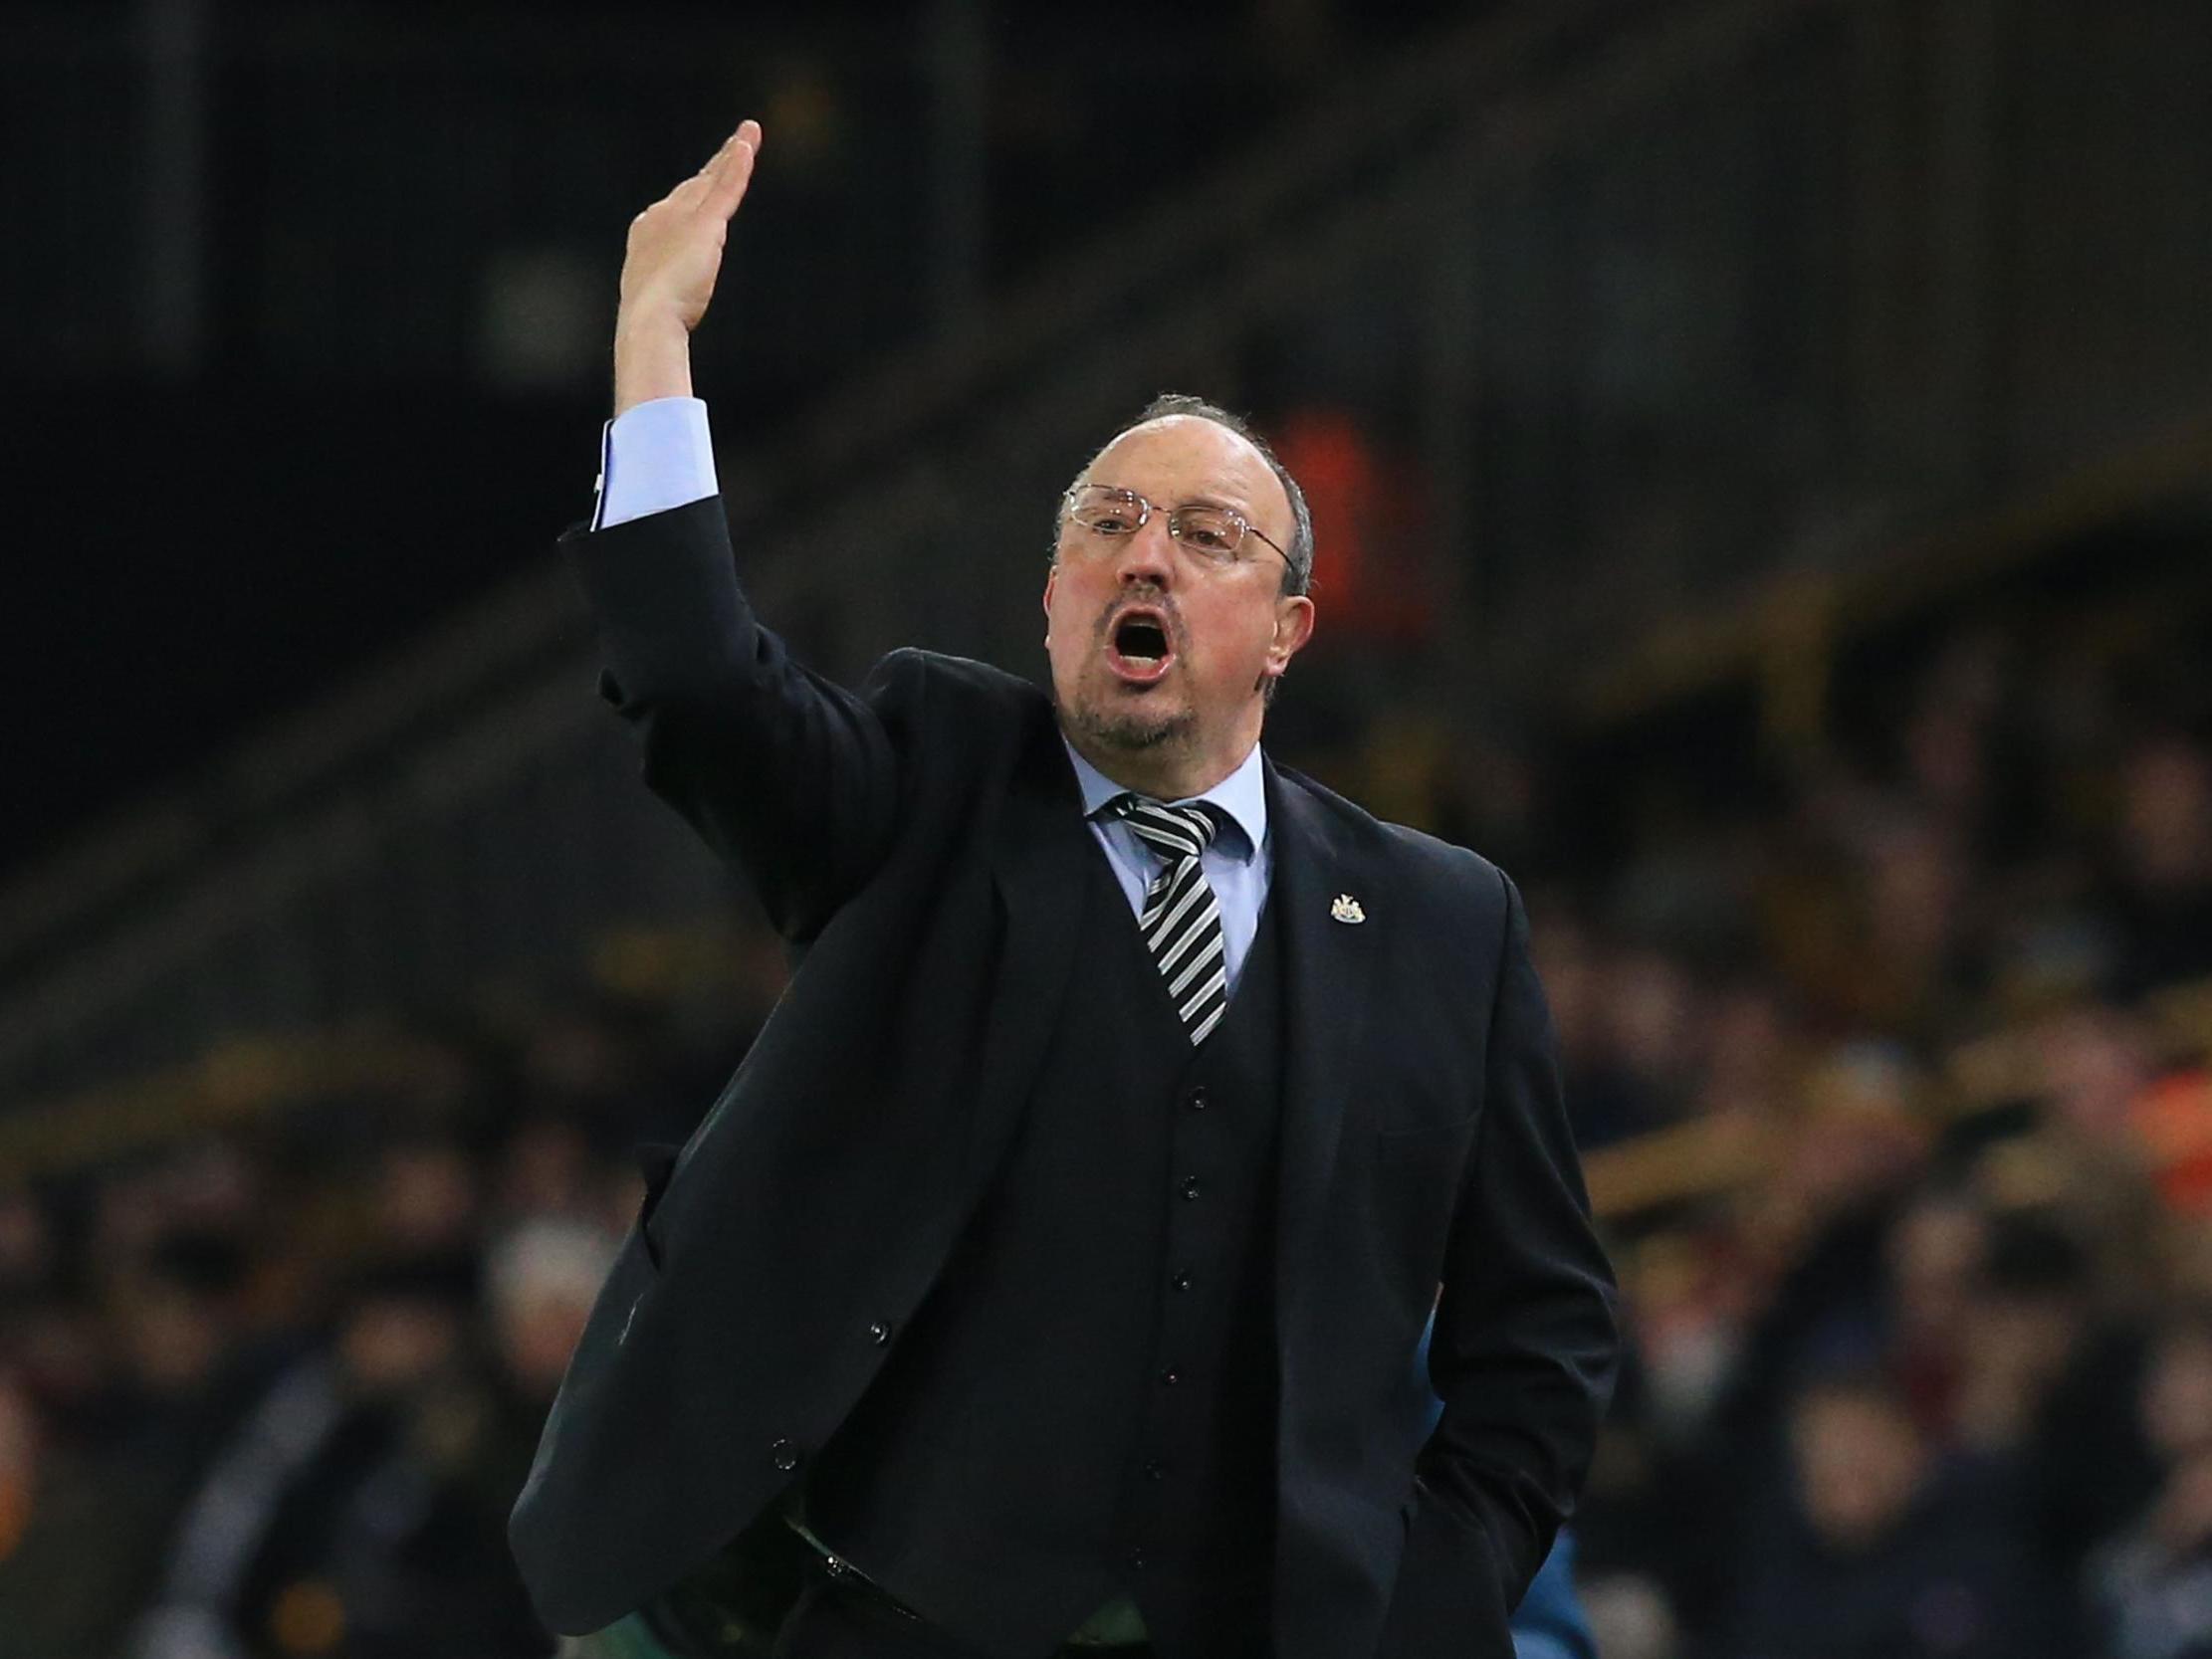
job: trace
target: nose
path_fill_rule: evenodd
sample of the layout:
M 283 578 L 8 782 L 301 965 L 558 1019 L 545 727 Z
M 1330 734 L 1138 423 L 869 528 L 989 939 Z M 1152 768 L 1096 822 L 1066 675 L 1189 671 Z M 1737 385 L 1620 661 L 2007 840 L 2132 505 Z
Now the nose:
M 1165 520 L 1165 515 L 1154 512 L 1137 531 L 1122 540 L 1115 568 L 1117 580 L 1122 585 L 1150 584 L 1165 588 L 1169 585 L 1174 567 L 1176 549 Z

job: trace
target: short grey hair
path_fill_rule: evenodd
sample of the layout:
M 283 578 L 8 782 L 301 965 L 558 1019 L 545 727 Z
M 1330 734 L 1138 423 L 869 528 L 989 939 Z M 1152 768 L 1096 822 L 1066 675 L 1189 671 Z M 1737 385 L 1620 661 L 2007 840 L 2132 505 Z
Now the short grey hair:
M 1303 595 L 1310 590 L 1314 553 L 1314 534 L 1310 513 L 1302 490 L 1268 444 L 1244 418 L 1227 409 L 1196 395 L 1170 392 L 1157 395 L 1131 420 L 1121 425 L 1090 459 L 1094 459 L 1123 434 L 1153 421 L 1176 416 L 1189 416 L 1214 422 L 1245 440 L 1261 456 L 1284 490 L 1293 517 L 1293 530 L 1289 545 L 1284 550 L 1286 565 L 1281 591 L 1287 595 Z M 1061 508 L 1056 509 L 1055 535 L 1058 531 L 1058 512 L 1064 510 L 1064 494 Z

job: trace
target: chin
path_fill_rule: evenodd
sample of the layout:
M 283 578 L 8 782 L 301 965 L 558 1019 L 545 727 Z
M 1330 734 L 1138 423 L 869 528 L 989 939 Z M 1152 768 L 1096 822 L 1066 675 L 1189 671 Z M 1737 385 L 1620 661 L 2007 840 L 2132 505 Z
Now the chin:
M 1137 707 L 1101 708 L 1094 703 L 1087 702 L 1062 708 L 1063 721 L 1076 732 L 1102 745 L 1128 751 L 1155 749 L 1187 738 L 1195 726 L 1195 719 L 1188 710 Z

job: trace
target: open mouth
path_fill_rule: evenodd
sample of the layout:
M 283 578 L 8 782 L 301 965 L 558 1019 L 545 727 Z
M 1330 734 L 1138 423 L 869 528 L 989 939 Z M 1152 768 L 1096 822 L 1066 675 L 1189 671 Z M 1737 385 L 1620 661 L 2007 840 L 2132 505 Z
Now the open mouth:
M 1124 614 L 1115 624 L 1108 643 L 1107 657 L 1109 665 L 1119 677 L 1132 683 L 1143 684 L 1158 680 L 1166 671 L 1173 658 L 1173 652 L 1164 618 L 1156 612 L 1133 610 Z

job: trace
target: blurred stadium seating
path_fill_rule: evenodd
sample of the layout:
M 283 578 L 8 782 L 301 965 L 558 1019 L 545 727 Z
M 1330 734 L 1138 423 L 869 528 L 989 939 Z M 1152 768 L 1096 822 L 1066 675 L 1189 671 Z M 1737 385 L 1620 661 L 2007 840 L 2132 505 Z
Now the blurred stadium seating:
M 732 519 L 761 608 L 835 673 L 905 641 L 1029 664 L 1049 503 L 1089 447 L 1158 388 L 1191 388 L 1254 412 L 1314 495 L 1323 633 L 1276 707 L 1270 748 L 1372 806 L 1484 851 L 1526 889 L 1577 1129 L 1626 1287 L 1634 1354 L 1580 1527 L 1580 1573 L 1607 1659 L 1845 1659 L 2212 1653 L 2212 11 L 2185 0 L 1652 0 L 1496 8 L 1463 25 L 1409 7 L 1343 71 L 1224 23 L 1155 80 L 1092 98 L 1056 66 L 989 126 L 928 120 L 955 160 L 903 133 L 965 71 L 909 82 L 858 14 L 767 53 L 716 23 L 680 75 L 636 28 L 565 12 L 519 44 L 512 20 L 240 7 L 216 109 L 259 134 L 255 192 L 218 173 L 204 292 L 62 282 L 62 267 L 114 269 L 111 224 L 52 216 L 63 267 L 0 252 L 4 360 L 75 397 L 175 352 L 186 403 L 211 337 L 250 342 L 266 380 L 206 392 L 323 406 L 388 376 L 367 413 L 426 443 L 536 444 L 534 522 L 549 533 L 583 509 L 617 228 L 730 103 L 721 67 L 753 54 L 796 178 L 747 211 L 739 307 L 701 338 Z M 687 1133 L 775 1001 L 783 958 L 746 901 L 638 785 L 566 571 L 499 567 L 402 650 L 15 873 L 0 890 L 0 1656 L 547 1653 L 505 1559 L 500 1524 L 597 1274 L 639 1195 L 629 1146 Z M 89 185 L 106 174 L 79 89 L 185 131 L 204 84 L 136 74 L 151 7 L 0 27 L 0 103 Z M 353 511 L 435 558 L 469 479 L 392 503 L 341 468 Z M 1134 97 L 1177 112 L 1123 178 L 1094 160 Z M 928 275 L 897 282 L 962 202 L 997 215 Z M 552 171 L 582 181 L 555 210 L 481 225 L 482 198 L 553 191 Z M 978 13 L 943 5 L 923 34 L 953 56 Z M 252 558 L 296 557 L 274 518 Z

